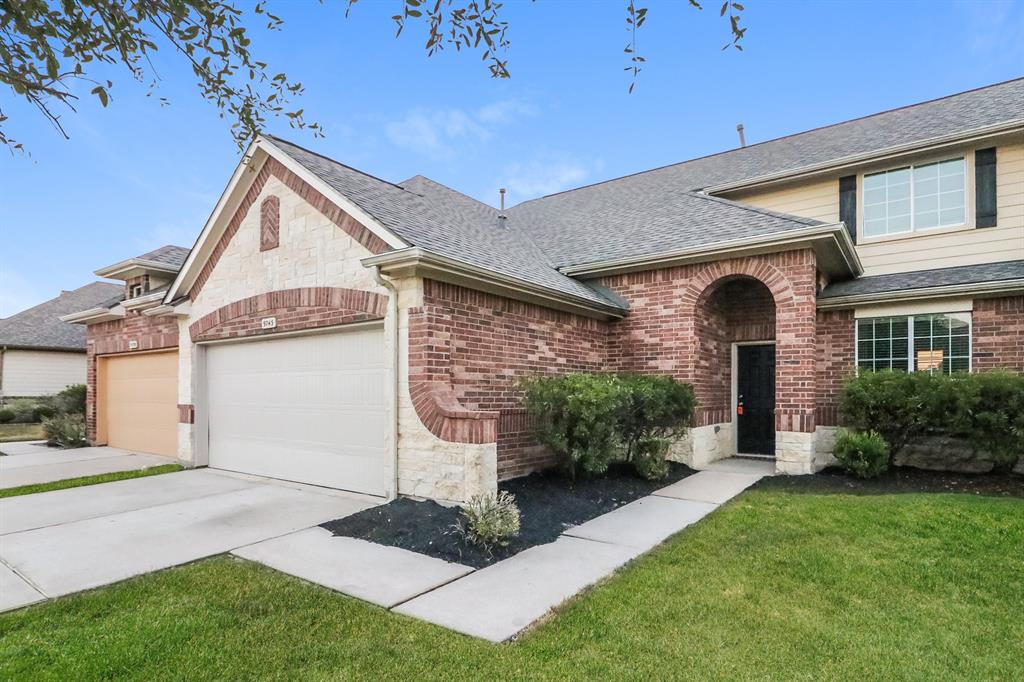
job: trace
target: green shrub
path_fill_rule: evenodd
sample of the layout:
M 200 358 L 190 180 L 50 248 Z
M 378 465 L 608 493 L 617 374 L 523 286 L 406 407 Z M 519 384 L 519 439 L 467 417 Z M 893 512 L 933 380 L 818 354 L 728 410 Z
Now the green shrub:
M 523 382 L 524 404 L 533 419 L 538 440 L 552 449 L 558 458 L 560 466 L 568 475 L 604 473 L 613 460 L 631 462 L 640 475 L 650 479 L 667 475 L 667 465 L 664 460 L 672 439 L 682 434 L 692 418 L 696 402 L 692 388 L 669 377 L 628 374 L 568 374 L 556 377 L 533 378 Z
M 38 421 L 35 411 L 38 404 L 36 400 L 28 398 L 18 398 L 7 401 L 5 407 L 13 412 L 16 415 L 12 421 L 15 423 L 33 423 Z
M 3 408 L 5 409 L 0 409 L 0 424 L 4 424 L 12 422 L 16 416 L 15 412 L 9 409 Z
M 1024 375 L 1008 372 L 938 374 L 883 371 L 862 373 L 847 380 L 841 393 L 841 409 L 845 426 L 860 432 L 876 431 L 889 445 L 891 458 L 907 445 L 929 435 L 944 435 L 964 438 L 978 451 L 990 453 L 1000 467 L 1012 466 L 1024 450 Z
M 575 477 L 580 471 L 590 474 L 603 474 L 621 448 L 616 426 L 625 401 L 625 389 L 620 379 L 612 375 L 568 374 L 557 377 L 545 377 L 529 379 L 523 382 L 525 407 L 534 420 L 536 436 L 541 443 L 552 449 L 558 459 L 560 469 L 570 477 Z
M 49 445 L 65 448 L 71 448 L 82 447 L 88 444 L 86 436 L 86 428 L 84 415 L 78 414 L 61 414 L 48 419 L 43 422 L 43 429 Z
M 82 384 L 75 384 L 68 386 L 54 397 L 54 406 L 59 413 L 63 413 L 84 414 L 86 407 L 86 385 Z
M 520 512 L 512 494 L 507 491 L 480 494 L 473 496 L 462 508 L 462 522 L 457 528 L 467 540 L 483 547 L 489 551 L 496 546 L 505 547 L 520 531 Z
M 833 453 L 840 465 L 847 473 L 862 479 L 876 478 L 887 470 L 889 466 L 889 448 L 882 436 L 875 432 L 865 433 L 843 430 L 837 436 Z
M 44 403 L 40 403 L 33 408 L 32 415 L 32 422 L 41 422 L 54 416 L 57 414 L 57 410 L 52 405 Z

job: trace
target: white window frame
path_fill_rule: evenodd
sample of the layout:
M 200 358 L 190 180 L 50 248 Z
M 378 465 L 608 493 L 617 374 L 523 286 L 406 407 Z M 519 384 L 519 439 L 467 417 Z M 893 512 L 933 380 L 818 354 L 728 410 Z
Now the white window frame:
M 916 357 L 915 346 L 915 335 L 914 322 L 916 317 L 920 317 L 941 315 L 966 320 L 967 324 L 968 353 L 967 354 L 968 364 L 967 373 L 973 372 L 973 314 L 969 312 L 957 311 L 959 312 L 922 312 L 906 315 L 887 315 L 883 314 L 858 318 L 854 319 L 855 331 L 854 363 L 857 374 L 861 371 L 859 350 L 860 338 L 860 323 L 866 320 L 889 319 L 905 317 L 908 325 L 908 353 L 906 372 L 920 371 L 914 369 Z
M 973 228 L 975 219 L 975 187 L 974 154 L 973 150 L 967 149 L 923 158 L 896 164 L 866 169 L 858 174 L 857 197 L 857 226 L 858 244 L 913 238 L 920 235 L 960 231 Z M 865 177 L 906 168 L 913 168 L 962 158 L 965 166 L 964 173 L 964 190 L 965 194 L 964 207 L 964 222 L 958 224 L 920 228 L 914 227 L 914 191 L 913 172 L 911 172 L 910 188 L 911 214 L 911 229 L 907 231 L 876 235 L 866 235 L 865 230 Z

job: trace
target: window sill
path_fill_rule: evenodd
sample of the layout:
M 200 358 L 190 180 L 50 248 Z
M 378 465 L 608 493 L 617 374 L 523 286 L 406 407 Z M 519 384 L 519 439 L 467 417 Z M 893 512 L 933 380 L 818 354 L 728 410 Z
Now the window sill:
M 957 225 L 932 228 L 925 228 L 914 231 L 889 235 L 872 236 L 858 235 L 858 246 L 870 244 L 902 241 L 909 240 L 936 235 L 943 235 L 971 231 L 975 229 L 974 224 L 963 224 Z

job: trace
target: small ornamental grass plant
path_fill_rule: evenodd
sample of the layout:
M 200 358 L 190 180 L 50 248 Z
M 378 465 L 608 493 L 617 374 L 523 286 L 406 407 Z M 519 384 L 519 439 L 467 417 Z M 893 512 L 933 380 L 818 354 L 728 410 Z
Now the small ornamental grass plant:
M 49 445 L 67 449 L 88 446 L 84 414 L 59 414 L 43 421 L 43 430 Z
M 512 494 L 507 491 L 476 494 L 461 508 L 462 519 L 453 529 L 466 540 L 481 547 L 491 553 L 495 547 L 505 547 L 520 533 L 520 511 Z

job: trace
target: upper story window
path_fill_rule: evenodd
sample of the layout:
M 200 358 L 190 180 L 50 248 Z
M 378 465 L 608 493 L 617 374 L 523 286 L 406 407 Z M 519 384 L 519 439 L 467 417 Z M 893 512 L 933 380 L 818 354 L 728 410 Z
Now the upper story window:
M 971 313 L 948 313 L 889 317 L 863 318 L 857 321 L 856 365 L 859 369 L 874 370 L 889 369 L 907 371 L 927 371 L 947 374 L 958 371 L 971 371 Z
M 863 233 L 866 238 L 911 232 L 925 229 L 966 224 L 966 165 L 964 157 L 916 165 L 865 175 L 863 185 L 864 191 L 863 206 L 864 212 Z

